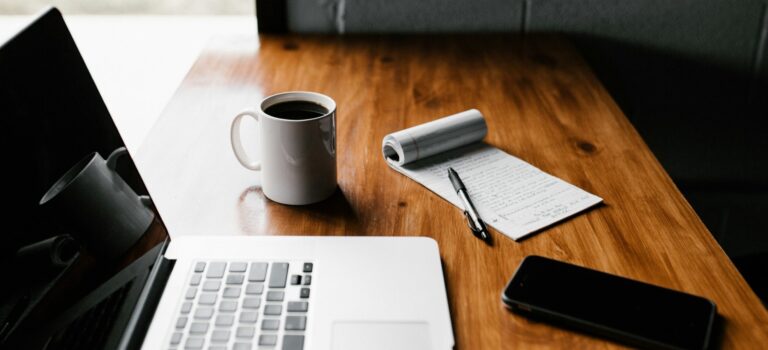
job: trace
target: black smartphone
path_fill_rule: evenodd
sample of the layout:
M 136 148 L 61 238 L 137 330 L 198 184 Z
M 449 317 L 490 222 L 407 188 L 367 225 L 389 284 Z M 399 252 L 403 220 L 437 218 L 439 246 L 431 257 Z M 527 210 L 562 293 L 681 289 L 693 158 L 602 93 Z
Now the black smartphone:
M 502 300 L 511 310 L 545 321 L 551 321 L 563 326 L 610 338 L 629 345 L 650 348 L 677 349 L 706 349 L 709 344 L 716 313 L 716 305 L 707 299 L 673 290 L 538 256 L 527 256 L 522 262 L 502 293 Z

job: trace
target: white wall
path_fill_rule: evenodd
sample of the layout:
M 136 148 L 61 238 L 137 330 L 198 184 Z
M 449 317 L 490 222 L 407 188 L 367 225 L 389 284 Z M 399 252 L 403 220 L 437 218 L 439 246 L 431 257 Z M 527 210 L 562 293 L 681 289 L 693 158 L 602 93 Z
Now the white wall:
M 256 22 L 253 16 L 65 16 L 65 20 L 129 150 L 136 151 L 204 46 L 213 36 L 233 34 L 256 34 Z M 0 43 L 4 41 L 31 20 L 32 16 L 0 16 Z

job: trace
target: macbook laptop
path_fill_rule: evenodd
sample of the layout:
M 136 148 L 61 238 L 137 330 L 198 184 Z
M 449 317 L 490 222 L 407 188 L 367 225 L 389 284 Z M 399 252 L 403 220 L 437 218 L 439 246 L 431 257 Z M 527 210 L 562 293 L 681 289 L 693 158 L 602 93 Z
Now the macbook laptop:
M 59 310 L 34 319 L 34 312 L 15 312 L 15 319 L 3 318 L 1 347 L 33 349 L 83 348 L 204 349 L 452 349 L 454 341 L 438 246 L 434 240 L 422 237 L 306 237 L 228 236 L 228 232 L 212 232 L 212 236 L 185 237 L 183 232 L 168 232 L 170 237 L 70 305 L 46 305 L 43 310 Z M 2 212 L 5 231 L 0 237 L 3 271 L 10 269 L 23 276 L 26 266 L 12 263 L 18 248 L 60 233 L 71 233 L 39 205 L 41 197 L 64 173 L 86 155 L 95 152 L 105 159 L 124 144 L 59 11 L 51 7 L 0 48 L 0 150 L 4 164 L 1 173 L 9 207 Z M 119 176 L 138 195 L 150 194 L 129 156 L 119 161 Z M 74 205 L 76 214 L 98 218 L 101 210 Z M 64 273 L 56 285 L 78 284 L 71 273 Z M 155 208 L 153 225 L 163 226 L 159 211 Z M 4 289 L 15 289 L 16 280 L 4 280 Z M 14 304 L 4 293 L 3 304 Z M 93 257 L 96 263 L 109 257 Z M 107 228 L 103 235 L 115 234 Z

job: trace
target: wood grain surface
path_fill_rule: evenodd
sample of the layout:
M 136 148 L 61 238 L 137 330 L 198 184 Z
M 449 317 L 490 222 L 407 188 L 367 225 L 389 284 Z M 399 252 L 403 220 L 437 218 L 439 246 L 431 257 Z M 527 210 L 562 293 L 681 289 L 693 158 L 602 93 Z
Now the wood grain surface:
M 440 245 L 457 349 L 614 348 L 619 344 L 535 322 L 506 311 L 499 299 L 501 291 L 523 257 L 534 253 L 706 297 L 716 302 L 721 317 L 718 345 L 728 348 L 768 347 L 768 313 L 624 115 L 573 47 L 559 37 L 455 36 L 261 36 L 257 38 L 219 38 L 202 53 L 135 158 L 172 237 L 183 235 L 412 235 L 433 237 Z M 480 109 L 490 126 L 486 142 L 605 199 L 605 204 L 545 229 L 518 243 L 492 230 L 496 245 L 488 247 L 469 233 L 460 211 L 410 179 L 388 168 L 381 155 L 381 140 L 385 134 L 471 108 Z M 291 90 L 317 91 L 333 97 L 337 103 L 338 192 L 323 203 L 301 207 L 280 205 L 265 198 L 260 189 L 259 174 L 241 167 L 230 150 L 229 127 L 236 112 L 255 106 L 266 95 Z

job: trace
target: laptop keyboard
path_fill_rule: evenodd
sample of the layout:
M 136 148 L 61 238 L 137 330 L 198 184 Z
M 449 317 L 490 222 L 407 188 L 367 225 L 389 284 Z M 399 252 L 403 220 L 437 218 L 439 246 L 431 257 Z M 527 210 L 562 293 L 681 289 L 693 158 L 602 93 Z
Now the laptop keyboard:
M 169 342 L 170 349 L 232 349 L 236 350 L 251 349 L 303 350 L 304 344 L 314 263 L 310 262 L 291 262 L 199 261 L 194 263 Z
M 115 323 L 120 308 L 125 301 L 127 295 L 133 284 L 133 281 L 126 284 L 73 321 L 65 328 L 54 335 L 46 346 L 46 349 L 97 349 L 106 347 L 109 335 Z

